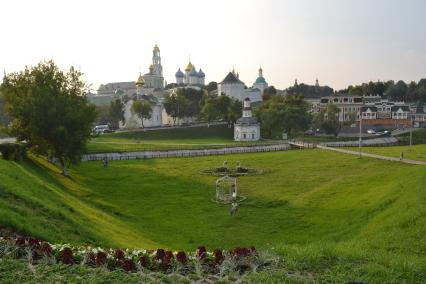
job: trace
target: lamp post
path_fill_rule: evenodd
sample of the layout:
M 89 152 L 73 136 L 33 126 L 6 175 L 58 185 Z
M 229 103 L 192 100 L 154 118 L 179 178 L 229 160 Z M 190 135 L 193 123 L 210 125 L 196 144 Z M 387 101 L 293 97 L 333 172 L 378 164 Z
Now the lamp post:
M 362 156 L 361 150 L 362 144 L 362 111 L 360 106 L 359 117 L 359 158 L 363 157 Z
M 409 145 L 411 151 L 412 145 L 412 136 L 413 120 L 413 116 L 414 115 L 410 114 L 410 147 Z

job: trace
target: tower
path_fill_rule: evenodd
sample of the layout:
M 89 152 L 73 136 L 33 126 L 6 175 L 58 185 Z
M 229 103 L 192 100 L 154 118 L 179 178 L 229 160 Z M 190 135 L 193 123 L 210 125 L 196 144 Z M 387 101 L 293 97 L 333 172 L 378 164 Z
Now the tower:
M 245 98 L 244 100 L 243 109 L 243 117 L 252 117 L 251 103 L 249 98 Z
M 152 64 L 154 73 L 159 76 L 163 76 L 162 71 L 161 58 L 160 54 L 160 50 L 157 44 L 154 47 L 153 51 Z

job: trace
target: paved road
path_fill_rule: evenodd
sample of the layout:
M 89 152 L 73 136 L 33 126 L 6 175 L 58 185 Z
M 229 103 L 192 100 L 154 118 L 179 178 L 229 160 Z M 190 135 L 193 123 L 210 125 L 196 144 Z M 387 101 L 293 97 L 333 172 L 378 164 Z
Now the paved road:
M 398 158 L 392 157 L 388 157 L 380 155 L 361 152 L 361 156 L 371 157 L 374 158 L 389 161 L 401 162 L 409 164 L 422 165 L 426 165 L 426 162 L 422 161 L 412 160 L 405 159 L 401 160 Z M 359 152 L 355 151 L 347 150 L 336 148 L 321 145 L 317 145 L 317 148 L 327 150 L 329 150 L 342 153 L 355 155 L 359 156 Z

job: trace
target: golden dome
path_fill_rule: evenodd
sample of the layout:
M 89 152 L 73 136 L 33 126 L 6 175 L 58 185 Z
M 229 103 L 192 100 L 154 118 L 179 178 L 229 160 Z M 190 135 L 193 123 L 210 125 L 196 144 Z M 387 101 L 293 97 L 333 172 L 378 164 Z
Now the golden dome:
M 189 71 L 187 72 L 191 71 L 194 67 L 190 61 L 189 62 L 187 66 L 186 65 L 185 71 Z
M 143 77 L 140 75 L 139 76 L 135 84 L 137 85 L 135 86 L 143 86 L 145 82 L 144 81 Z

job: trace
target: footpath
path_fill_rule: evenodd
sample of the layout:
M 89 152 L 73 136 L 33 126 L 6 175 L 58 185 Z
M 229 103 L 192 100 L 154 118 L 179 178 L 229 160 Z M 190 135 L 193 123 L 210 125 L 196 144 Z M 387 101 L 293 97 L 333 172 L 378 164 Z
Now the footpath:
M 403 163 L 419 165 L 426 165 L 426 162 L 422 161 L 413 160 L 405 159 L 401 159 L 393 157 L 389 157 L 375 154 L 367 153 L 361 151 L 361 156 L 369 157 L 388 161 L 402 162 Z M 320 149 L 328 150 L 342 153 L 354 155 L 358 155 L 359 157 L 359 152 L 337 148 L 330 147 L 322 145 L 317 145 L 316 147 Z

